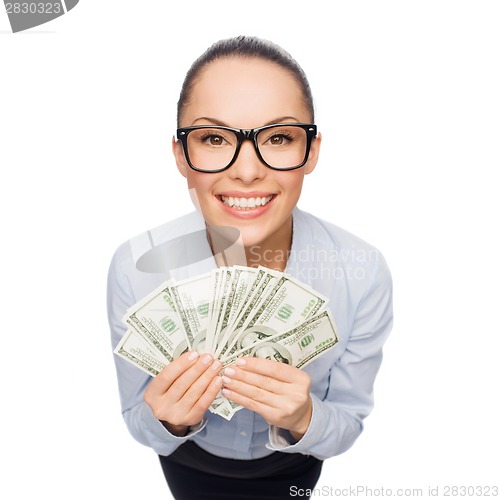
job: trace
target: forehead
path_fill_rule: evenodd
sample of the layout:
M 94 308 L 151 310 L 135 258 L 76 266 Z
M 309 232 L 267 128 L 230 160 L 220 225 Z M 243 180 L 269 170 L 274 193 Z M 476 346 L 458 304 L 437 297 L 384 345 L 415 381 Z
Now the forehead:
M 277 64 L 257 58 L 240 58 L 232 57 L 220 59 L 209 64 L 205 67 L 196 80 L 182 118 L 183 126 L 189 125 L 203 117 L 214 118 L 230 126 L 241 128 L 255 128 L 281 117 L 288 116 L 294 117 L 299 121 L 307 122 L 309 114 L 303 100 L 301 87 L 292 73 Z

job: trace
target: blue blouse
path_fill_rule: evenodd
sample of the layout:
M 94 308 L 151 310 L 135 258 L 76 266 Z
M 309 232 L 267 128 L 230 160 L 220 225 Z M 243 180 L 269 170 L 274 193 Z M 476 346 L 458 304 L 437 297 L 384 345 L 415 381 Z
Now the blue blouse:
M 382 360 L 382 348 L 392 326 L 392 281 L 386 262 L 378 250 L 343 229 L 296 208 L 293 213 L 293 235 L 292 246 L 285 271 L 329 298 L 328 304 L 338 327 L 339 341 L 337 345 L 304 368 L 311 376 L 312 418 L 307 432 L 297 443 L 287 431 L 271 426 L 259 415 L 247 409 L 238 410 L 230 422 L 208 411 L 202 422 L 183 437 L 174 436 L 157 420 L 143 398 L 150 376 L 119 357 L 115 359 L 123 417 L 130 432 L 135 439 L 161 455 L 169 455 L 186 440 L 192 440 L 206 451 L 221 457 L 239 459 L 257 459 L 276 451 L 313 455 L 319 459 L 325 459 L 348 450 L 363 430 L 363 420 L 373 408 L 373 384 Z M 217 267 L 205 234 L 205 223 L 200 213 L 194 212 L 131 239 L 119 247 L 112 259 L 108 279 L 108 313 L 113 350 L 127 329 L 121 320 L 127 309 L 169 278 L 182 279 L 209 271 Z

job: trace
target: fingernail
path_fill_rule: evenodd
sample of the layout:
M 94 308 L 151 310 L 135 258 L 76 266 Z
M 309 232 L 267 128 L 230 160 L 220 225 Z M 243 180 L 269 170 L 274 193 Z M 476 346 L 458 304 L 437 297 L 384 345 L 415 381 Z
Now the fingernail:
M 225 388 L 224 389 L 223 387 L 222 392 L 224 396 L 229 396 L 231 395 L 231 391 Z
M 222 364 L 219 360 L 215 360 L 212 365 L 211 368 L 213 371 L 218 371 L 220 368 Z
M 226 384 L 230 384 L 232 380 L 228 377 L 224 375 L 222 377 L 222 381 Z
M 225 367 L 224 373 L 229 376 L 234 376 L 235 374 L 235 370 L 233 368 L 227 367 L 226 369 Z
M 199 353 L 195 351 L 191 351 L 187 358 L 190 361 L 192 361 L 196 359 L 199 355 Z
M 223 382 L 221 377 L 216 377 L 215 381 L 215 385 L 218 387 L 219 387 L 223 384 L 221 383 Z
M 211 356 L 207 354 L 202 359 L 202 363 L 206 365 L 210 364 L 212 360 L 212 358 Z
M 237 365 L 242 366 L 246 365 L 246 360 L 242 358 L 238 358 L 235 363 Z

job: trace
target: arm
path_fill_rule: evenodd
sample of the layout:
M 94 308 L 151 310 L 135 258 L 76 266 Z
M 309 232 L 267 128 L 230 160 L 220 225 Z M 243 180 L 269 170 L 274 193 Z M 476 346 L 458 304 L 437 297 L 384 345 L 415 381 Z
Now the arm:
M 236 364 L 225 371 L 223 392 L 226 396 L 263 416 L 270 425 L 270 449 L 286 452 L 310 454 L 322 460 L 344 452 L 351 446 L 362 431 L 362 421 L 370 412 L 373 406 L 373 383 L 382 359 L 382 347 L 392 325 L 392 290 L 390 273 L 382 260 L 369 280 L 369 286 L 360 300 L 350 323 L 352 327 L 345 350 L 326 375 L 330 379 L 324 400 L 309 392 L 310 378 L 306 372 L 274 361 L 252 358 L 240 359 Z M 314 362 L 310 369 L 314 377 Z
M 308 429 L 299 441 L 295 442 L 288 433 L 273 426 L 270 430 L 270 448 L 286 452 L 298 452 L 313 455 L 320 459 L 325 459 L 342 453 L 349 449 L 362 431 L 364 418 L 370 413 L 373 407 L 373 387 L 375 378 L 382 361 L 382 347 L 392 327 L 392 282 L 389 269 L 380 255 L 372 276 L 371 285 L 360 301 L 356 310 L 346 349 L 331 369 L 329 386 L 326 396 L 323 400 L 311 393 L 312 407 L 312 414 Z
M 156 453 L 163 455 L 169 455 L 181 444 L 197 432 L 202 429 L 205 424 L 203 420 L 197 425 L 189 426 L 170 426 L 161 422 L 154 414 L 153 410 L 144 400 L 145 392 L 153 378 L 119 357 L 114 355 L 123 418 L 131 435 L 139 442 L 154 449 Z M 112 348 L 114 349 L 125 332 L 126 327 L 121 320 L 127 309 L 137 301 L 126 275 L 122 270 L 122 262 L 118 251 L 112 261 L 108 276 L 108 291 L 107 295 L 108 317 L 111 332 Z

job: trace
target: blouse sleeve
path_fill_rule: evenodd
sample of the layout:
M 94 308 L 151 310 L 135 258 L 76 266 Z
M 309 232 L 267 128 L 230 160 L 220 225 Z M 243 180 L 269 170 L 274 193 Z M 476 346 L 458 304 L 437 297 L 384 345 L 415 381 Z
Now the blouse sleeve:
M 166 456 L 170 454 L 181 444 L 198 432 L 206 425 L 205 421 L 192 428 L 186 436 L 180 437 L 171 434 L 153 414 L 151 408 L 144 401 L 143 397 L 145 389 L 151 380 L 150 376 L 120 357 L 115 355 L 114 358 L 118 382 L 122 415 L 130 433 L 139 443 L 153 448 L 156 453 Z M 111 334 L 112 348 L 114 349 L 126 331 L 126 327 L 121 320 L 127 309 L 137 301 L 124 269 L 126 265 L 126 260 L 120 259 L 120 248 L 113 258 L 109 270 L 108 277 L 107 298 L 108 318 Z
M 299 441 L 295 443 L 289 433 L 275 427 L 270 427 L 268 448 L 284 452 L 309 454 L 323 460 L 342 453 L 349 449 L 363 430 L 363 420 L 373 409 L 373 391 L 374 381 L 382 360 L 382 347 L 392 327 L 392 279 L 384 259 L 379 255 L 375 269 L 372 275 L 371 285 L 358 303 L 346 349 L 331 369 L 329 386 L 324 401 L 311 393 L 313 408 L 311 421 L 307 431 Z

